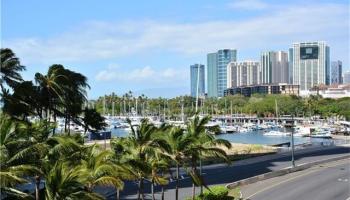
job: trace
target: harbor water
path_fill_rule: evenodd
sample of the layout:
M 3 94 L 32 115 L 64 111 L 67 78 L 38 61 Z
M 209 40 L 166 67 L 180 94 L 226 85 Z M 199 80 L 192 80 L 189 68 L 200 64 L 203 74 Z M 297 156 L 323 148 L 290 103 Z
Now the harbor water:
M 264 131 L 258 131 L 252 131 L 244 133 L 240 133 L 220 134 L 215 136 L 219 138 L 225 139 L 233 143 L 254 144 L 271 145 L 284 143 L 292 141 L 291 140 L 291 136 L 267 136 L 263 135 Z M 319 138 L 301 137 L 294 137 L 294 141 L 295 145 L 307 143 L 327 143 L 332 141 L 332 139 Z M 124 129 L 112 129 L 112 136 L 115 137 L 126 137 L 130 134 Z M 283 129 L 283 131 L 288 131 L 290 130 Z

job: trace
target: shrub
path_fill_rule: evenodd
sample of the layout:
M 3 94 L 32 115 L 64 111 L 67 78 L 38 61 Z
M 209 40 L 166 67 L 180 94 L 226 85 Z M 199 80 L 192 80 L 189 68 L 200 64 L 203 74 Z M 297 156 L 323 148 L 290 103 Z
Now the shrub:
M 210 191 L 206 189 L 205 189 L 202 196 L 198 195 L 196 196 L 195 200 L 232 200 L 235 198 L 228 196 L 228 194 L 229 190 L 224 186 L 212 186 L 214 187 L 210 187 Z M 187 200 L 191 200 L 191 198 L 187 198 Z

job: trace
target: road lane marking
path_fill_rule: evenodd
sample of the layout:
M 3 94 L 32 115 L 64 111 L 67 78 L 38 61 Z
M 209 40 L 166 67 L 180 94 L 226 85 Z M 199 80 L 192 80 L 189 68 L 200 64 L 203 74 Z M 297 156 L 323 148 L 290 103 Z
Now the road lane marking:
M 317 169 L 313 170 L 312 170 L 309 172 L 301 174 L 297 176 L 292 177 L 281 182 L 271 185 L 270 186 L 263 189 L 254 193 L 251 195 L 245 198 L 248 199 L 254 196 L 259 193 L 263 192 L 277 186 L 290 181 L 302 176 L 308 175 L 312 173 L 314 173 L 320 171 L 324 169 L 324 166 L 321 167 Z M 326 166 L 326 168 L 334 167 L 338 165 L 345 164 L 341 162 L 342 163 L 336 163 L 332 165 Z M 317 166 L 318 165 L 314 166 L 317 167 Z M 347 158 L 346 160 L 348 160 Z M 309 169 L 311 169 L 310 167 Z M 267 178 L 266 180 L 268 180 Z M 348 198 L 347 200 L 349 200 Z

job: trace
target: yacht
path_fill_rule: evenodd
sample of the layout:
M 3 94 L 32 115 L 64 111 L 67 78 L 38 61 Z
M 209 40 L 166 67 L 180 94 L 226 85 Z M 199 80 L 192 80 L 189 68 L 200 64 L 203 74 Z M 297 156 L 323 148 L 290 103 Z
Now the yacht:
M 312 138 L 331 138 L 331 131 L 329 129 L 323 128 L 321 128 L 316 130 L 309 136 Z
M 294 131 L 293 136 L 298 137 L 305 137 L 309 136 L 311 131 L 310 132 L 310 127 L 298 126 L 297 125 L 294 129 Z
M 292 133 L 288 133 L 279 131 L 273 131 L 275 130 L 271 131 L 270 131 L 263 134 L 263 135 L 268 136 L 290 136 L 291 134 Z
M 236 127 L 228 125 L 224 125 L 220 126 L 220 132 L 223 133 L 232 133 L 236 132 L 237 128 L 236 130 Z
M 246 133 L 252 131 L 252 129 L 250 128 L 240 127 L 239 129 L 238 127 L 238 132 L 241 133 Z

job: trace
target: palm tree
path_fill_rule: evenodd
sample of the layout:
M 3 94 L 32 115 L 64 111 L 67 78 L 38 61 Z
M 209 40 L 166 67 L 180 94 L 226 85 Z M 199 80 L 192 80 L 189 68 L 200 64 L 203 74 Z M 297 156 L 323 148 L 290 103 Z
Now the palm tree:
M 98 131 L 104 129 L 107 125 L 105 122 L 105 118 L 99 113 L 94 109 L 91 109 L 86 107 L 83 111 L 83 115 L 84 115 L 82 119 L 84 125 L 85 133 L 90 129 L 96 130 Z
M 105 199 L 100 195 L 90 191 L 85 188 L 85 184 L 88 180 L 84 173 L 81 173 L 81 169 L 78 167 L 71 167 L 71 165 L 65 162 L 56 162 L 49 171 L 46 176 L 45 189 L 45 197 L 47 200 L 72 199 L 87 199 L 96 200 Z
M 192 199 L 195 199 L 195 186 L 200 184 L 201 188 L 201 195 L 202 193 L 202 186 L 205 185 L 203 180 L 201 176 L 197 170 L 197 164 L 199 160 L 201 166 L 201 159 L 208 156 L 213 156 L 222 158 L 229 162 L 228 158 L 225 151 L 217 146 L 219 145 L 223 145 L 227 148 L 231 148 L 231 143 L 226 140 L 222 139 L 218 139 L 209 133 L 209 131 L 214 131 L 219 127 L 214 127 L 209 130 L 206 126 L 210 120 L 209 116 L 204 117 L 201 119 L 197 114 L 191 120 L 187 122 L 187 134 L 195 141 L 187 148 L 186 155 L 188 156 L 191 167 L 191 169 L 189 173 L 193 181 L 192 188 Z
M 152 164 L 151 159 L 154 154 L 156 149 L 165 144 L 164 142 L 155 137 L 155 135 L 158 130 L 155 126 L 145 119 L 142 120 L 140 126 L 136 127 L 132 124 L 130 119 L 127 120 L 131 128 L 131 135 L 126 138 L 119 138 L 113 141 L 113 147 L 116 152 L 116 154 L 119 158 L 124 160 L 123 163 L 126 163 L 133 168 L 134 174 L 133 176 L 137 178 L 138 182 L 138 199 L 144 199 L 143 191 L 144 183 L 144 179 L 151 176 L 154 171 L 155 162 L 152 169 Z
M 75 138 L 65 136 L 55 137 L 48 138 L 48 134 L 46 138 L 41 136 L 32 138 L 31 141 L 26 140 L 27 144 L 26 147 L 17 151 L 16 154 L 11 157 L 10 162 L 17 163 L 23 161 L 23 160 L 39 169 L 35 171 L 35 182 L 36 200 L 38 200 L 40 195 L 39 196 L 41 178 L 44 177 L 46 181 L 53 167 L 58 163 L 65 162 L 69 162 L 71 166 L 75 166 L 82 158 L 82 145 L 78 143 Z M 45 134 L 40 131 L 38 134 Z
M 16 84 L 13 89 L 13 93 L 6 92 L 2 94 L 3 102 L 3 106 L 2 111 L 8 114 L 13 118 L 17 118 L 19 120 L 25 121 L 25 120 L 27 116 L 40 114 L 42 109 L 41 106 L 40 102 L 38 100 L 40 96 L 38 92 L 38 87 L 34 86 L 32 82 L 33 81 L 23 81 L 23 82 Z
M 11 158 L 13 155 L 15 149 L 21 146 L 22 141 L 18 140 L 18 135 L 21 127 L 19 127 L 20 125 L 12 120 L 7 116 L 1 114 L 0 117 L 0 181 L 0 189 L 1 193 L 14 198 L 25 198 L 30 196 L 30 195 L 20 191 L 15 187 L 19 184 L 27 183 L 29 181 L 22 177 L 26 176 L 31 175 L 39 171 L 36 167 L 25 162 L 27 160 L 22 160 L 22 163 L 17 162 L 13 162 Z
M 169 167 L 169 163 L 168 159 L 161 154 L 160 151 L 154 150 L 156 151 L 152 154 L 148 154 L 149 158 L 147 159 L 147 163 L 149 163 L 151 167 L 151 172 L 150 176 L 151 186 L 152 199 L 155 200 L 154 187 L 155 184 L 162 185 L 162 186 L 168 184 L 168 182 L 163 176 L 164 173 L 159 173 L 166 171 Z M 164 194 L 162 189 L 162 198 Z
M 0 51 L 1 56 L 0 69 L 0 73 L 1 77 L 0 82 L 0 86 L 3 94 L 4 94 L 6 90 L 4 84 L 8 85 L 8 86 L 13 88 L 16 84 L 23 81 L 23 80 L 19 72 L 25 70 L 25 67 L 21 65 L 19 60 L 16 56 L 12 51 L 11 49 L 7 48 L 1 48 Z
M 182 165 L 186 158 L 185 155 L 187 151 L 189 146 L 194 142 L 194 138 L 192 137 L 188 137 L 189 135 L 188 134 L 184 134 L 184 130 L 182 128 L 174 126 L 169 128 L 160 135 L 162 136 L 167 143 L 168 147 L 166 148 L 165 149 L 164 153 L 165 155 L 170 157 L 176 164 L 176 184 L 175 195 L 175 199 L 178 200 L 179 180 L 179 169 L 181 165 Z
M 38 85 L 39 85 L 40 91 L 40 95 L 43 99 L 41 101 L 43 105 L 42 106 L 46 108 L 46 118 L 50 123 L 51 111 L 52 109 L 53 111 L 56 107 L 55 103 L 57 104 L 59 98 L 61 103 L 63 100 L 63 95 L 65 91 L 64 88 L 64 82 L 67 82 L 67 78 L 64 74 L 64 67 L 61 65 L 53 65 L 49 67 L 49 69 L 46 76 L 40 73 L 36 73 L 35 76 L 35 80 Z
M 67 82 L 65 87 L 66 89 L 64 97 L 65 117 L 65 130 L 67 130 L 67 123 L 69 126 L 71 119 L 75 122 L 80 122 L 77 119 L 79 115 L 82 111 L 82 106 L 87 100 L 87 94 L 86 89 L 89 89 L 90 87 L 87 82 L 87 78 L 83 75 L 79 73 L 66 69 L 64 70 L 64 74 L 68 79 L 69 81 Z M 68 132 L 69 134 L 70 127 L 68 127 Z
M 80 173 L 83 174 L 86 179 L 86 186 L 88 191 L 91 192 L 96 185 L 102 185 L 113 186 L 118 189 L 123 189 L 123 182 L 119 176 L 115 172 L 115 167 L 111 160 L 113 156 L 113 152 L 108 150 L 100 151 L 98 146 L 94 145 L 85 149 L 85 154 L 78 168 L 80 169 Z
M 127 146 L 126 144 L 128 139 L 126 138 L 117 138 L 111 140 L 111 148 L 113 152 L 113 157 L 112 161 L 115 166 L 116 166 L 116 170 L 115 170 L 118 174 L 118 176 L 122 177 L 123 180 L 139 180 L 138 177 L 137 173 L 135 172 L 133 164 L 130 160 L 133 159 L 132 149 Z M 120 192 L 119 188 L 116 188 L 117 193 L 116 195 L 116 199 L 119 200 L 120 198 Z

